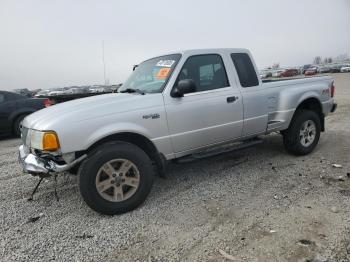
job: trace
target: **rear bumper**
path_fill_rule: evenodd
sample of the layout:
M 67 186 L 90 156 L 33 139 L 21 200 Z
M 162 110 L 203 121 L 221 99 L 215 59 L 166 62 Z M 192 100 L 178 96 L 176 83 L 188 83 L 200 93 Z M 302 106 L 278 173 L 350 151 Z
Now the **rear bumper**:
M 332 107 L 330 112 L 332 113 L 336 111 L 337 107 L 337 103 L 334 103 Z
M 335 111 L 337 107 L 337 105 L 334 99 L 335 98 L 332 98 L 326 101 L 322 102 L 322 111 L 324 115 L 325 116 L 326 116 L 330 113 L 336 112 Z
M 66 171 L 70 169 L 85 159 L 88 155 L 83 155 L 72 162 L 68 164 L 60 165 L 52 160 L 42 158 L 30 153 L 27 153 L 24 146 L 22 144 L 19 148 L 19 161 L 23 169 L 23 173 L 28 173 L 34 175 L 48 175 L 60 173 Z

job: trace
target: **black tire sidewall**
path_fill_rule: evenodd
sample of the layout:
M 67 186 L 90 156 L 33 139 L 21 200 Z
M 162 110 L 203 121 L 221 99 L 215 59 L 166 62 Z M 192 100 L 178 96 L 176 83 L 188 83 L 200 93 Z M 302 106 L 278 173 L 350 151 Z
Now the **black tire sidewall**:
M 89 207 L 98 212 L 103 214 L 112 215 L 131 211 L 141 204 L 147 197 L 152 187 L 154 179 L 154 174 L 151 161 L 147 154 L 138 147 L 132 144 L 123 142 L 118 142 L 114 143 L 105 144 L 99 147 L 91 153 L 81 166 L 79 170 L 79 187 L 82 197 Z M 123 158 L 132 161 L 138 169 L 140 173 L 140 183 L 136 192 L 129 198 L 121 202 L 112 202 L 105 199 L 98 193 L 96 186 L 96 178 L 99 168 L 111 159 Z
M 18 116 L 14 122 L 13 127 L 13 133 L 16 137 L 20 137 L 21 135 L 20 125 L 23 120 L 27 115 L 21 115 L 19 116 Z
M 305 155 L 311 153 L 315 148 L 318 143 L 320 137 L 321 129 L 321 123 L 318 114 L 313 111 L 307 110 L 300 110 L 293 119 L 291 125 L 287 131 L 284 135 L 284 143 L 288 151 L 294 154 L 299 155 Z M 313 143 L 306 147 L 301 144 L 299 136 L 302 125 L 308 120 L 312 120 L 315 124 L 316 130 L 316 135 Z

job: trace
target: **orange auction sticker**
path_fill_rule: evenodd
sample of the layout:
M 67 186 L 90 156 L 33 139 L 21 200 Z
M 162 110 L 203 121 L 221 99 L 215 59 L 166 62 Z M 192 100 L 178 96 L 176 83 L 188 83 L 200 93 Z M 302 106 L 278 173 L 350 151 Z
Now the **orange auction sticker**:
M 170 71 L 170 68 L 162 68 L 157 72 L 156 77 L 159 78 L 166 78 L 168 75 Z

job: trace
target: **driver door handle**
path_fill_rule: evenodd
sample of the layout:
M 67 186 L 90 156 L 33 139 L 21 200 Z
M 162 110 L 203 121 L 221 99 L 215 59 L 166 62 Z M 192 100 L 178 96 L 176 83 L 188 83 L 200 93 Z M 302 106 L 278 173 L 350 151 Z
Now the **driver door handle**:
M 236 101 L 237 99 L 238 101 L 238 97 L 234 96 L 230 96 L 232 97 L 227 97 L 227 103 L 231 103 Z

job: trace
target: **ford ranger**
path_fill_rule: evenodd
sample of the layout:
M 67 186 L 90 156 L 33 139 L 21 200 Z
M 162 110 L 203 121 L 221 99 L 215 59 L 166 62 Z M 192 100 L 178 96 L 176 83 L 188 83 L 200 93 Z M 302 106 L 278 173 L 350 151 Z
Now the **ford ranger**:
M 126 212 L 136 208 L 145 200 L 151 190 L 155 175 L 164 175 L 166 162 L 170 160 L 180 160 L 202 154 L 207 155 L 209 151 L 239 142 L 250 144 L 259 136 L 277 132 L 282 135 L 284 145 L 287 151 L 295 155 L 304 155 L 313 151 L 319 140 L 321 131 L 325 130 L 325 116 L 336 110 L 333 79 L 328 76 L 263 82 L 257 75 L 258 70 L 249 51 L 245 49 L 208 49 L 182 51 L 152 58 L 139 64 L 117 93 L 86 98 L 55 105 L 30 115 L 22 122 L 22 144 L 19 149 L 19 159 L 23 167 L 24 172 L 42 177 L 50 175 L 56 175 L 65 171 L 78 173 L 79 188 L 84 201 L 95 211 L 110 215 Z

